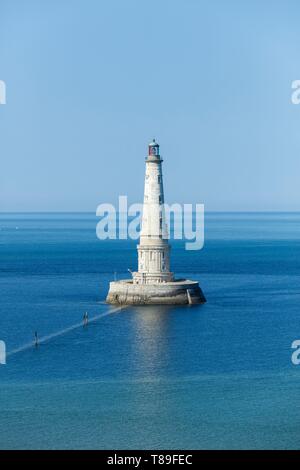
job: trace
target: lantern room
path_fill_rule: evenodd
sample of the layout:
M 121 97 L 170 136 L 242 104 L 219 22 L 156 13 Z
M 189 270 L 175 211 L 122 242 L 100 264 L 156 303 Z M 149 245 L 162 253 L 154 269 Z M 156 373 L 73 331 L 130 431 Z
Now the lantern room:
M 149 144 L 148 149 L 149 149 L 148 154 L 150 156 L 155 157 L 159 157 L 159 144 L 153 138 L 153 141 Z

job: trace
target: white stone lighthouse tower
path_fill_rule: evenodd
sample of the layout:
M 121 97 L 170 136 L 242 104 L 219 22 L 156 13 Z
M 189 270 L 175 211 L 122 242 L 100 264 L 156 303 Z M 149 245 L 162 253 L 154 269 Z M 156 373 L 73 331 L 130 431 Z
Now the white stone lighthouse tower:
M 162 160 L 160 156 L 158 143 L 153 140 L 148 147 L 148 155 L 146 159 L 146 167 L 142 225 L 140 239 L 140 243 L 137 248 L 138 250 L 138 272 L 133 273 L 133 282 L 139 284 L 148 284 L 172 281 L 174 276 L 170 271 L 170 247 L 168 241 L 168 231 L 165 218 L 164 201 L 162 166 Z
M 197 281 L 185 279 L 174 279 L 174 275 L 170 270 L 170 246 L 168 240 L 168 232 L 165 218 L 162 167 L 162 161 L 159 150 L 159 145 L 153 140 L 148 147 L 148 155 L 146 159 L 146 167 L 143 212 L 140 239 L 138 247 L 138 271 L 131 274 L 133 278 L 110 282 L 108 295 L 106 301 L 112 304 L 137 305 L 162 304 L 173 305 L 198 304 L 207 302 Z

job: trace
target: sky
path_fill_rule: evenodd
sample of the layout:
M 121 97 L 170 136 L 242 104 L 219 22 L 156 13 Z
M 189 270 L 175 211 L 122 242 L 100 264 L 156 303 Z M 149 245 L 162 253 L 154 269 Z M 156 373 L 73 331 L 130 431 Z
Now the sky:
M 296 0 L 150 0 L 0 0 L 0 79 L 6 82 L 6 104 L 0 106 L 0 211 L 95 211 L 99 203 L 117 203 L 118 195 L 128 195 L 129 203 L 142 202 L 147 143 L 154 137 L 160 143 L 164 175 L 165 197 L 167 203 L 203 203 L 207 211 L 299 211 L 300 139 L 300 105 L 291 104 L 291 83 L 300 78 L 300 2 Z

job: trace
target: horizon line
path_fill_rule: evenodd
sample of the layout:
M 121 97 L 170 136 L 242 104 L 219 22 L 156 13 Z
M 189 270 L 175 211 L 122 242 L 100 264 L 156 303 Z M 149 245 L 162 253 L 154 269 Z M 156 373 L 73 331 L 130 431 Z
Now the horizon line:
M 63 210 L 64 211 L 46 210 L 42 211 L 40 210 L 10 211 L 1 211 L 0 209 L 0 214 L 92 214 L 96 216 L 96 212 L 85 210 L 86 211 Z M 292 213 L 297 214 L 295 213 L 300 213 L 300 210 L 208 210 L 204 213 L 244 213 L 242 214 L 249 213 Z M 120 213 L 120 211 L 116 211 L 116 213 Z

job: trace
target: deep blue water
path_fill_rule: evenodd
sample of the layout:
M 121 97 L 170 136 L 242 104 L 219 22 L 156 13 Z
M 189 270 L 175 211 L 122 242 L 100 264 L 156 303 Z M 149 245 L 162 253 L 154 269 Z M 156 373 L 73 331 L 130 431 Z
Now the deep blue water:
M 29 347 L 8 356 L 7 365 L 0 365 L 0 448 L 106 448 L 152 448 L 219 449 L 254 448 L 291 449 L 300 447 L 300 367 L 291 363 L 291 343 L 300 337 L 300 214 L 206 214 L 205 227 L 205 245 L 202 251 L 186 251 L 180 242 L 172 243 L 172 268 L 179 276 L 198 279 L 208 301 L 202 306 L 165 308 L 159 307 L 127 308 L 117 312 L 104 303 L 109 280 L 113 280 L 115 271 L 118 278 L 128 277 L 127 269 L 136 267 L 136 243 L 127 241 L 99 241 L 95 234 L 97 218 L 90 214 L 0 214 L 0 293 L 1 297 L 0 338 L 6 342 L 8 353 L 33 341 L 34 330 L 41 336 L 54 335 L 37 348 Z M 86 328 L 78 327 L 59 335 L 54 334 L 81 322 L 84 311 L 99 318 Z M 101 317 L 112 309 L 114 313 Z

